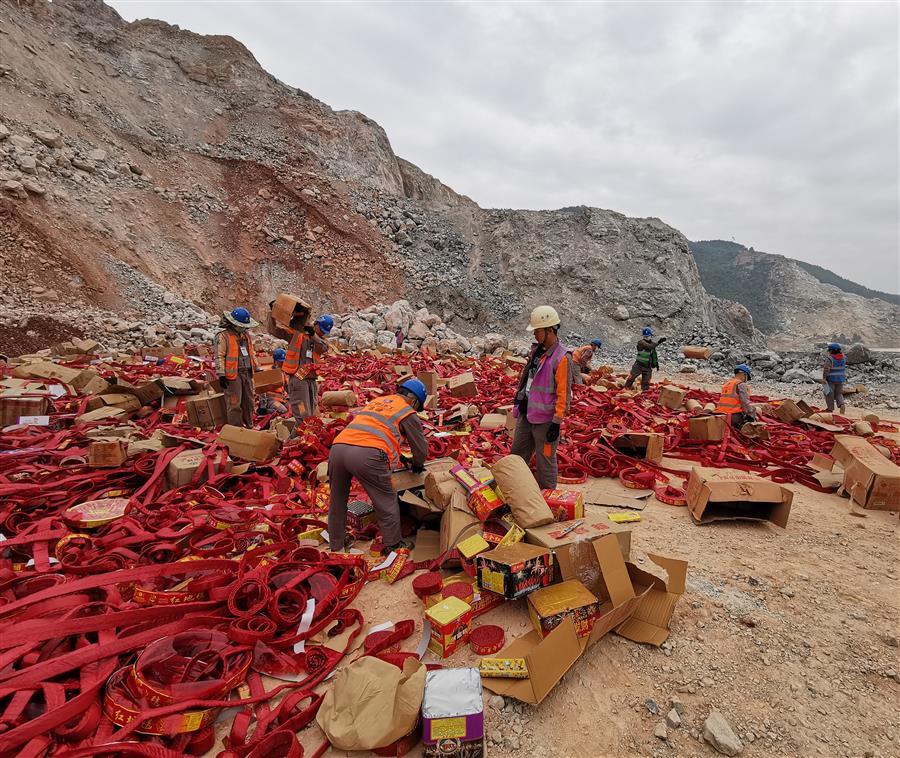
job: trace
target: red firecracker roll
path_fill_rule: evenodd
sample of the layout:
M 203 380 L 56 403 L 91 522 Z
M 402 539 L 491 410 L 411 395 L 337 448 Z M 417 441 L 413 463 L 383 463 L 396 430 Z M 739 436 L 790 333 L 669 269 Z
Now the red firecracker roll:
M 414 578 L 412 585 L 413 592 L 420 600 L 424 600 L 426 597 L 440 593 L 443 586 L 443 580 L 439 572 L 432 571 L 424 573 Z
M 505 641 L 505 637 L 503 629 L 499 626 L 493 625 L 482 625 L 473 629 L 470 634 L 470 646 L 473 652 L 479 655 L 491 655 L 499 651 L 503 648 Z
M 467 603 L 472 603 L 474 599 L 474 589 L 470 583 L 462 581 L 454 581 L 444 586 L 441 592 L 444 599 L 451 597 L 455 597 L 460 599 Z

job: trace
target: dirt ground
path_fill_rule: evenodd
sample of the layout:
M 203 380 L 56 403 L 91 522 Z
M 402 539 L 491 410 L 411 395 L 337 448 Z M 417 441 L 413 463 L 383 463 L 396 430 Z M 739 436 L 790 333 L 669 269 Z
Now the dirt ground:
M 668 641 L 660 648 L 637 644 L 611 633 L 588 650 L 540 705 L 529 706 L 507 700 L 501 710 L 485 690 L 487 749 L 491 756 L 718 756 L 699 736 L 710 710 L 719 710 L 745 744 L 741 756 L 864 756 L 886 758 L 900 755 L 900 729 L 896 717 L 900 696 L 900 567 L 898 563 L 898 515 L 866 510 L 863 516 L 850 516 L 849 500 L 791 485 L 795 494 L 787 529 L 743 522 L 694 525 L 686 509 L 649 499 L 640 523 L 633 524 L 632 561 L 657 574 L 661 572 L 645 555 L 654 552 L 689 560 L 687 590 L 675 609 Z M 381 581 L 367 586 L 356 602 L 370 625 L 412 618 L 417 631 L 402 647 L 414 651 L 421 637 L 422 606 L 412 593 L 410 578 L 391 586 Z M 509 641 L 532 630 L 524 600 L 517 600 L 490 611 L 475 622 L 503 625 Z M 683 706 L 682 727 L 668 727 L 665 741 L 653 733 L 677 699 Z M 446 661 L 451 666 L 477 665 L 478 657 L 465 648 Z M 321 741 L 322 733 L 313 725 L 299 736 L 309 752 Z M 688 464 L 666 459 L 666 465 L 685 468 Z M 621 486 L 615 480 L 604 480 L 613 492 Z M 616 510 L 591 506 L 590 513 Z M 409 755 L 421 756 L 421 745 Z M 437 660 L 426 652 L 425 663 Z

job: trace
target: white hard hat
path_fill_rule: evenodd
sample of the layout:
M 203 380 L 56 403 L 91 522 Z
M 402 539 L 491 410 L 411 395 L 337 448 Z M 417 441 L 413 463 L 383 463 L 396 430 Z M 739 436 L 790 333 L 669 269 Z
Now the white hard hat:
M 540 328 L 545 328 L 560 325 L 560 319 L 556 310 L 550 306 L 538 306 L 531 313 L 528 331 L 533 331 Z

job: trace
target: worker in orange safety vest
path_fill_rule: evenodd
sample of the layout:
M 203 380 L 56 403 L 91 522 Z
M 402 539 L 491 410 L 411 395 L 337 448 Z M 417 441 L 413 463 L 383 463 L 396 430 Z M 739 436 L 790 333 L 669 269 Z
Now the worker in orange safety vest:
M 756 421 L 756 413 L 749 399 L 748 383 L 751 377 L 751 370 L 747 364 L 740 364 L 734 368 L 734 377 L 723 385 L 719 401 L 716 407 L 716 413 L 727 414 L 729 423 L 735 428 L 740 429 L 746 421 Z
M 224 312 L 220 324 L 221 329 L 214 337 L 215 368 L 219 384 L 225 396 L 227 424 L 252 428 L 254 399 L 253 373 L 257 368 L 254 349 L 249 331 L 258 325 L 246 308 L 237 307 L 229 312 Z
M 427 397 L 425 385 L 419 379 L 408 379 L 398 386 L 396 394 L 378 397 L 354 414 L 350 423 L 335 437 L 328 459 L 328 474 L 330 489 L 328 524 L 329 547 L 334 552 L 345 551 L 348 547 L 346 536 L 347 507 L 352 477 L 356 477 L 370 498 L 374 507 L 386 553 L 412 544 L 402 541 L 399 502 L 391 481 L 391 472 L 405 463 L 413 472 L 421 473 L 428 454 L 428 445 L 417 411 L 421 410 Z M 411 458 L 401 456 L 402 439 L 410 446 Z
M 316 365 L 319 359 L 328 349 L 326 338 L 333 329 L 334 319 L 329 315 L 321 315 L 316 318 L 313 326 L 306 326 L 301 329 L 287 329 L 291 336 L 281 368 L 285 376 L 288 401 L 294 419 L 298 422 L 316 413 L 318 392 Z

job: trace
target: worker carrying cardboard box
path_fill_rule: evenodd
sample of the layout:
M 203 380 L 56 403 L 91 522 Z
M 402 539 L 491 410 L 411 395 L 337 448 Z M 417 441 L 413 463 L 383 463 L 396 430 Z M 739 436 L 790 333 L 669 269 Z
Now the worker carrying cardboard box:
M 287 407 L 285 403 L 286 398 L 285 387 L 283 385 L 273 390 L 268 390 L 260 394 L 257 412 L 260 415 L 266 415 L 274 413 L 282 414 L 287 411 Z M 273 366 L 274 369 L 282 369 L 284 361 L 286 357 L 286 350 L 283 348 L 277 348 L 272 352 Z
M 595 354 L 595 350 L 599 350 L 603 343 L 598 339 L 593 339 L 590 344 L 576 348 L 571 351 L 573 366 L 573 380 L 575 384 L 584 384 L 585 378 L 591 373 L 591 362 Z
M 328 458 L 328 474 L 330 485 L 330 499 L 328 519 L 329 546 L 333 552 L 345 551 L 348 547 L 346 536 L 347 507 L 352 477 L 356 477 L 372 501 L 387 554 L 402 547 L 411 548 L 401 537 L 399 502 L 391 483 L 391 472 L 405 462 L 417 473 L 422 473 L 428 453 L 428 445 L 417 411 L 421 410 L 427 397 L 426 388 L 420 380 L 410 378 L 398 385 L 396 394 L 382 396 L 368 403 L 335 438 Z M 411 458 L 401 457 L 401 437 L 410 446 Z
M 259 325 L 250 315 L 249 311 L 243 307 L 237 307 L 229 312 L 224 312 L 220 324 L 221 330 L 214 336 L 215 368 L 219 383 L 225 396 L 227 419 L 228 424 L 252 429 L 253 417 L 254 392 L 252 375 L 256 367 L 255 353 L 249 331 Z
M 667 337 L 653 338 L 653 329 L 646 326 L 642 331 L 642 337 L 637 344 L 637 356 L 625 384 L 625 388 L 630 389 L 639 375 L 641 379 L 641 391 L 649 390 L 653 369 L 659 369 L 657 350 L 659 345 L 666 341 Z
M 305 326 L 300 329 L 287 328 L 290 338 L 282 370 L 287 377 L 286 387 L 289 405 L 294 419 L 298 422 L 316 413 L 318 393 L 316 367 L 319 357 L 329 350 L 326 338 L 333 329 L 334 319 L 329 315 L 321 315 L 316 318 L 313 326 Z
M 842 352 L 842 346 L 837 343 L 830 343 L 827 347 L 828 353 L 825 357 L 823 368 L 823 385 L 827 409 L 830 413 L 837 407 L 841 414 L 845 414 L 846 408 L 843 392 L 843 387 L 846 380 L 846 359 Z
M 535 341 L 528 360 L 522 370 L 514 400 L 512 414 L 517 420 L 510 454 L 521 456 L 529 464 L 533 453 L 536 459 L 536 479 L 541 489 L 556 489 L 558 472 L 556 455 L 561 424 L 569 409 L 573 369 L 571 354 L 558 338 L 560 319 L 556 310 L 549 306 L 539 306 L 532 311 L 528 330 L 533 332 Z
M 756 421 L 756 411 L 750 403 L 748 384 L 751 377 L 750 367 L 743 363 L 734 368 L 734 378 L 724 384 L 715 410 L 718 413 L 727 415 L 729 423 L 735 428 L 740 429 L 746 421 Z

